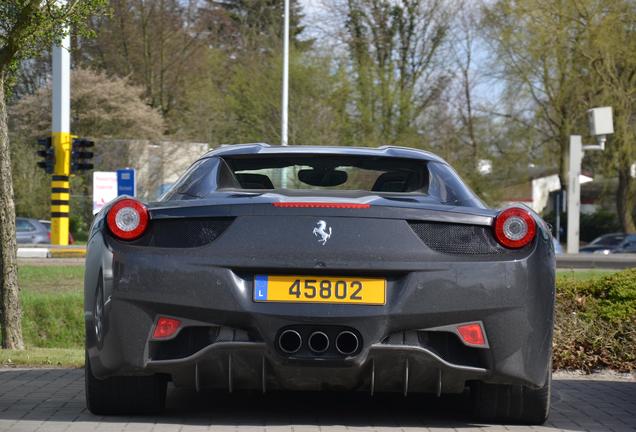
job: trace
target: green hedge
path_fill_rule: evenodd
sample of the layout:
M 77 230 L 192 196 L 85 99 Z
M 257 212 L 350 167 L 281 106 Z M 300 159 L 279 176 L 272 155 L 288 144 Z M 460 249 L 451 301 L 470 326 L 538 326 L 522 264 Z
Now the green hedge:
M 557 297 L 556 320 L 553 346 L 554 352 L 553 359 L 554 367 L 558 369 L 576 369 L 588 371 L 600 368 L 608 368 L 624 372 L 636 370 L 636 269 L 631 269 L 598 278 L 583 280 L 577 280 L 573 278 L 559 278 L 557 282 Z

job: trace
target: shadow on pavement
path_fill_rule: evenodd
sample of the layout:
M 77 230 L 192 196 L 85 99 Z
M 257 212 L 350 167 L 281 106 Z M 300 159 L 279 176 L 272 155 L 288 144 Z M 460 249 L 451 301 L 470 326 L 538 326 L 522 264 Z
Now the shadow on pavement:
M 264 395 L 258 394 L 196 393 L 175 388 L 170 394 L 168 400 L 167 413 L 186 417 L 200 416 L 215 425 L 289 426 L 316 425 L 324 426 L 337 425 L 349 427 L 390 427 L 419 426 L 437 424 L 449 427 L 460 427 L 471 424 L 470 398 L 468 394 L 448 396 L 440 398 L 416 395 L 386 394 L 371 396 L 366 393 L 272 393 Z
M 304 426 L 315 429 L 334 426 L 334 431 L 339 427 L 372 429 L 410 427 L 449 427 L 461 429 L 486 426 L 474 423 L 471 417 L 469 393 L 438 398 L 411 394 L 406 398 L 399 394 L 370 396 L 366 393 L 269 393 L 265 395 L 254 393 L 202 393 L 181 389 L 169 388 L 166 413 L 156 417 L 96 417 L 87 412 L 84 404 L 83 370 L 71 369 L 0 369 L 0 430 L 9 425 L 43 421 L 51 425 L 57 422 L 75 422 L 87 427 L 103 423 L 127 424 L 126 431 L 132 425 L 200 425 L 223 429 L 239 426 L 265 428 L 265 432 L 298 429 Z M 636 381 L 596 380 L 578 378 L 554 379 L 551 417 L 546 424 L 546 430 L 632 431 L 636 430 Z

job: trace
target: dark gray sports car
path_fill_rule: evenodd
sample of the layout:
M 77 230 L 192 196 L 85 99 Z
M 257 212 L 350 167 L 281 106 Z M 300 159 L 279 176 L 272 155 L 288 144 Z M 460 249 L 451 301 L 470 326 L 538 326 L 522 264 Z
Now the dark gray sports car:
M 167 382 L 198 390 L 219 388 L 227 391 L 330 390 L 435 394 L 462 393 L 469 387 L 476 414 L 482 419 L 542 424 L 549 412 L 555 261 L 550 231 L 544 222 L 525 206 L 487 209 L 443 160 L 428 152 L 404 148 L 279 147 L 253 144 L 221 147 L 199 158 L 160 201 L 146 204 L 123 196 L 98 213 L 91 229 L 86 262 L 85 289 L 86 348 L 86 393 L 88 409 L 99 414 L 160 412 L 164 405 Z

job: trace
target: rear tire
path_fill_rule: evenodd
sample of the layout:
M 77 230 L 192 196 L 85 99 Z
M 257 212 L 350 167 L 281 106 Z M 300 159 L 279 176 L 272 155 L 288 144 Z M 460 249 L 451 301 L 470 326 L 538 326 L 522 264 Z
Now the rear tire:
M 540 425 L 544 423 L 549 415 L 551 388 L 551 367 L 547 374 L 545 386 L 535 389 L 521 385 L 490 384 L 478 382 L 471 385 L 471 394 L 474 413 L 477 418 L 483 421 L 489 421 L 499 423 L 513 423 L 533 425 Z
M 164 410 L 167 385 L 166 378 L 158 375 L 144 376 L 130 376 L 112 377 L 104 379 L 98 379 L 93 375 L 88 357 L 86 354 L 85 367 L 85 386 L 86 406 L 90 412 L 97 415 L 142 414 L 158 414 Z

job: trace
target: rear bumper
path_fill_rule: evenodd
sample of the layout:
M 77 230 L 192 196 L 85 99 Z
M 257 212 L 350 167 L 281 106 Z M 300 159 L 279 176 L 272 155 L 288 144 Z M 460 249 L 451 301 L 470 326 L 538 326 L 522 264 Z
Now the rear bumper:
M 170 374 L 177 385 L 200 389 L 224 389 L 229 391 L 254 390 L 265 392 L 273 390 L 294 390 L 309 391 L 332 390 L 366 391 L 372 394 L 377 392 L 426 393 L 440 394 L 445 393 L 458 393 L 463 391 L 466 381 L 483 379 L 489 372 L 484 368 L 456 365 L 448 362 L 426 348 L 414 346 L 397 346 L 376 344 L 369 347 L 364 358 L 351 361 L 331 362 L 272 361 L 267 345 L 262 342 L 220 342 L 211 345 L 186 358 L 177 360 L 149 361 L 146 368 L 157 373 Z
M 87 259 L 86 290 L 86 329 L 89 358 L 96 376 L 156 373 L 169 373 L 176 384 L 195 388 L 316 390 L 325 389 L 440 393 L 461 392 L 466 382 L 473 380 L 542 386 L 551 353 L 554 295 L 554 258 L 547 240 L 538 237 L 534 250 L 525 258 L 512 261 L 448 262 L 436 261 L 420 263 L 418 270 L 369 272 L 387 277 L 387 304 L 383 306 L 257 303 L 252 300 L 254 271 L 213 266 L 199 255 L 182 251 L 178 254 L 142 253 L 133 248 L 113 251 L 104 245 L 91 245 Z M 320 328 L 327 326 L 343 326 L 359 332 L 363 344 L 355 356 L 337 359 L 299 358 L 282 353 L 277 347 L 277 338 L 283 328 L 299 325 Z M 186 327 L 214 329 L 215 336 L 205 342 L 178 348 L 171 355 L 159 354 L 157 343 L 150 340 L 154 322 L 161 315 L 179 318 Z M 431 329 L 474 321 L 482 322 L 490 347 L 457 349 L 457 340 L 428 338 Z M 103 277 L 105 306 L 103 339 L 95 338 L 91 289 Z M 315 274 L 318 269 L 294 269 L 294 273 Z M 104 242 L 100 235 L 91 242 Z M 353 274 L 338 270 L 335 274 Z

